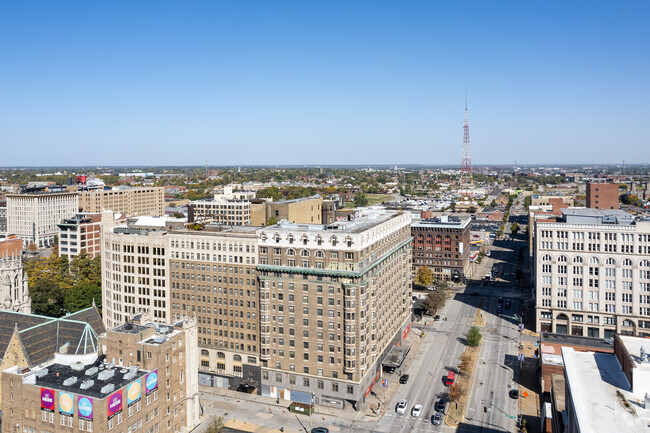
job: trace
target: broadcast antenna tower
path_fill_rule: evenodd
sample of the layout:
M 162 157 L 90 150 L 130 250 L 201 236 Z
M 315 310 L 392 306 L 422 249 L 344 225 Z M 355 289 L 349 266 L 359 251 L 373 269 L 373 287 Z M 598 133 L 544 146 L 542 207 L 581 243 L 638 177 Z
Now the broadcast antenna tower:
M 471 159 L 471 154 L 469 134 L 468 114 L 467 103 L 467 97 L 466 95 L 465 114 L 465 121 L 463 129 L 464 130 L 462 152 L 461 175 L 460 173 L 459 187 L 460 197 L 464 200 L 474 201 L 474 186 Z

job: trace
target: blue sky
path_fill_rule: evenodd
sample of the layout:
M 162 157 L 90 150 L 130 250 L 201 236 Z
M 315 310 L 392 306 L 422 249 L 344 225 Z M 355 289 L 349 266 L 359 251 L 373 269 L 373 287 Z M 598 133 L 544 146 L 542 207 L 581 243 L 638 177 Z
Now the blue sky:
M 600 163 L 645 163 L 650 161 L 650 2 L 646 1 L 335 1 L 120 1 L 0 2 L 0 165 L 204 165 L 295 164 L 460 164 L 465 91 L 469 94 L 470 129 L 473 164 Z

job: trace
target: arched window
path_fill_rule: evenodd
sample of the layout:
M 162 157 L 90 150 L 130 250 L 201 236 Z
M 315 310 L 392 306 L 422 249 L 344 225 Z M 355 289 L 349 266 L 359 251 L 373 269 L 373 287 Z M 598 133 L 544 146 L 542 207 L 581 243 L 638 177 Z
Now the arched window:
M 302 250 L 301 251 L 301 257 L 309 257 L 309 255 L 310 255 L 308 250 L 304 249 Z
M 573 263 L 583 263 L 583 258 L 580 256 L 576 256 L 575 258 L 574 256 Z
M 568 316 L 566 314 L 560 313 L 562 314 L 558 314 L 556 318 L 558 320 L 568 321 Z
M 635 326 L 633 321 L 626 319 L 622 321 L 622 326 L 627 327 L 633 327 Z
M 616 262 L 614 258 L 608 258 L 606 261 L 606 265 L 613 266 L 617 265 L 616 264 Z
M 317 250 L 315 253 L 315 257 L 320 258 L 324 258 L 324 254 L 323 251 Z
M 648 260 L 644 260 L 642 261 L 641 261 L 639 266 L 642 268 L 650 268 L 650 261 Z
M 543 262 L 550 262 L 552 259 L 551 255 L 547 254 L 543 256 L 542 259 Z
M 290 256 L 295 256 L 295 250 L 291 248 L 289 249 L 287 249 L 287 255 Z
M 225 359 L 225 354 L 222 352 L 217 352 L 217 358 L 221 359 Z
M 566 263 L 567 261 L 567 257 L 563 255 L 562 255 L 558 257 L 558 262 L 562 263 Z
M 202 349 L 201 352 L 201 356 L 209 356 L 209 351 L 205 349 Z
M 599 259 L 596 257 L 591 257 L 589 261 L 590 264 L 597 265 L 599 264 Z
M 627 258 L 623 260 L 622 264 L 623 266 L 632 267 L 633 264 L 631 259 L 627 259 Z
M 236 354 L 234 355 L 233 356 L 233 360 L 237 362 L 241 362 L 242 360 L 241 356 Z

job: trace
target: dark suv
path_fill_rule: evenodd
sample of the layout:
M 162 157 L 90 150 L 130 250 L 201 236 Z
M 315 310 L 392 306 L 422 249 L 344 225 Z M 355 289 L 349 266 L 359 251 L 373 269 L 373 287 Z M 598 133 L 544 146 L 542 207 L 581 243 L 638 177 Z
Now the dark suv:
M 440 398 L 439 400 L 434 403 L 434 409 L 439 412 L 444 413 L 446 405 L 446 402 L 444 398 Z
M 403 374 L 399 379 L 399 383 L 402 384 L 406 384 L 408 382 L 409 376 L 408 374 Z

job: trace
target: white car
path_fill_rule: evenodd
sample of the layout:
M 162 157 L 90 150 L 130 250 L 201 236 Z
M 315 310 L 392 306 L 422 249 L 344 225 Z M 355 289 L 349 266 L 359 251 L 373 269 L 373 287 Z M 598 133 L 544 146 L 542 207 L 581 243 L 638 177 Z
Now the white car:
M 408 404 L 407 400 L 402 400 L 400 401 L 399 401 L 396 407 L 396 412 L 399 414 L 403 414 L 406 412 Z
M 419 417 L 422 411 L 422 405 L 418 404 L 417 404 L 412 408 L 411 415 L 414 417 Z

